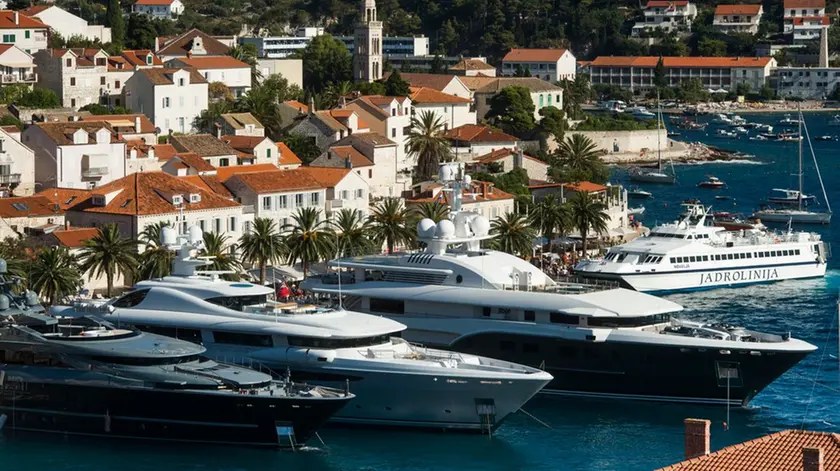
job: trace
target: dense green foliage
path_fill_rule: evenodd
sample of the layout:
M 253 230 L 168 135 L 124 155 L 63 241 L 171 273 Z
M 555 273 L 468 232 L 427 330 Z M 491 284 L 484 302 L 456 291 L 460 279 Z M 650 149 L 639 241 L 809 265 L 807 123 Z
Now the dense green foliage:
M 606 114 L 600 114 L 598 115 L 586 115 L 586 119 L 575 127 L 575 131 L 627 131 L 656 129 L 656 120 L 638 120 L 629 114 L 616 114 L 612 115 Z
M 527 88 L 519 86 L 509 86 L 504 88 L 489 100 L 490 108 L 486 116 L 487 120 L 507 133 L 521 137 L 535 128 L 535 120 L 534 116 L 535 106 L 531 98 L 530 92 Z

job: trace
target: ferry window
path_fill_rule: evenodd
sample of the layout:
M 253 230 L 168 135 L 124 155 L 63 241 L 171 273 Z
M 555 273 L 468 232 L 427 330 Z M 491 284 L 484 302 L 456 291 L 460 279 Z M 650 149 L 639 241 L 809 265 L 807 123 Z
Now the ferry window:
M 771 256 L 771 252 L 767 251 L 769 252 L 764 252 L 765 256 L 765 257 L 769 257 Z
M 197 343 L 201 343 L 202 340 L 201 331 L 196 329 L 192 329 L 169 326 L 145 325 L 139 325 L 135 324 L 134 327 L 138 330 L 155 334 Z
M 783 250 L 783 256 L 787 256 L 789 255 L 789 251 L 787 250 Z
M 670 257 L 669 260 L 669 262 L 673 264 L 676 263 L 677 263 L 675 258 L 674 257 Z
M 483 307 L 482 310 L 482 315 L 485 317 L 490 317 L 491 315 L 491 308 L 489 307 Z
M 526 343 L 522 345 L 522 348 L 524 353 L 539 353 L 539 347 L 537 344 L 531 343 Z
M 703 261 L 709 261 L 709 257 L 707 256 L 703 256 Z
M 248 334 L 235 332 L 215 331 L 213 333 L 215 343 L 267 347 L 272 347 L 273 345 L 272 337 L 270 335 Z
M 148 293 L 149 289 L 139 290 L 128 293 L 117 300 L 113 304 L 114 307 L 124 308 L 128 308 L 136 306 L 142 302 Z
M 734 255 L 732 254 L 727 254 L 727 258 L 728 260 L 732 260 L 734 259 Z
M 715 260 L 719 261 L 721 260 L 721 256 L 722 255 L 718 254 L 716 255 L 715 256 Z
M 343 348 L 355 348 L 372 346 L 385 344 L 390 342 L 390 337 L 400 334 L 396 333 L 394 334 L 385 334 L 371 337 L 349 338 L 344 339 L 322 338 L 300 337 L 288 336 L 288 342 L 290 346 L 313 348 L 338 349 Z
M 751 259 L 752 257 L 752 253 L 746 253 L 746 258 Z
M 627 254 L 625 253 L 623 253 L 619 255 L 617 259 L 617 262 L 622 262 L 625 258 Z
M 524 321 L 533 322 L 535 321 L 535 311 L 531 310 L 525 310 L 524 313 Z
M 378 298 L 370 298 L 370 311 L 398 314 L 404 314 L 405 304 L 403 300 L 394 300 Z
M 550 322 L 553 323 L 575 325 L 579 324 L 578 316 L 574 316 L 556 312 L 552 312 L 550 315 Z
M 795 249 L 795 255 L 800 255 L 800 249 Z
M 760 258 L 764 258 L 764 252 L 759 252 L 758 251 L 757 256 Z
M 246 306 L 251 306 L 263 304 L 267 303 L 267 295 L 251 295 L 247 296 L 226 296 L 206 299 L 207 302 L 233 310 L 238 311 L 243 311 Z
M 515 350 L 515 343 L 511 341 L 500 341 L 500 350 L 505 351 L 511 351 Z
M 690 256 L 689 260 L 691 261 L 689 262 L 694 262 L 696 261 L 696 257 L 694 256 Z

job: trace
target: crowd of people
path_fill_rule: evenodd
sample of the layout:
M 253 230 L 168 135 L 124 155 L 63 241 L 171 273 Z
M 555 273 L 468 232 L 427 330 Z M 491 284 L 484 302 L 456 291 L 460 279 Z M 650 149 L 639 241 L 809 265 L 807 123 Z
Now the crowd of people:
M 580 258 L 580 254 L 568 251 L 562 254 L 548 253 L 537 254 L 530 259 L 531 264 L 539 268 L 551 278 L 556 280 L 557 279 L 572 276 L 574 275 L 574 265 Z

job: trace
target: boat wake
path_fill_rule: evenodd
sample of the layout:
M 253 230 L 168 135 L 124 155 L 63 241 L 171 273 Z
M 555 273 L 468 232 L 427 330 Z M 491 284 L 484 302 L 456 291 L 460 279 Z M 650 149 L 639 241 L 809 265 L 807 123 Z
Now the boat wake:
M 690 161 L 683 164 L 684 165 L 690 165 L 694 166 L 696 165 L 719 164 L 730 164 L 753 165 L 767 165 L 767 163 L 750 159 L 733 159 L 731 160 L 714 160 L 694 161 Z

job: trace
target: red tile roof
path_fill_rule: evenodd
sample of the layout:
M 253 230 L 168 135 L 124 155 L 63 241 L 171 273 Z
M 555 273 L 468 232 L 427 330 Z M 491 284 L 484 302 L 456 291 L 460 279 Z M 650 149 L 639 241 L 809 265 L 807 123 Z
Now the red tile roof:
M 423 87 L 420 88 L 410 87 L 411 92 L 410 99 L 416 104 L 447 104 L 451 103 L 456 104 L 463 104 L 472 103 L 472 100 L 444 93 L 434 89 Z
M 739 444 L 727 447 L 715 452 L 662 468 L 657 471 L 803 471 L 803 448 L 817 448 L 822 450 L 824 462 L 823 470 L 834 471 L 840 469 L 840 435 L 833 433 L 792 430 L 786 430 Z
M 826 4 L 825 0 L 784 0 L 783 4 L 783 8 L 788 9 L 813 8 L 822 9 L 820 8 L 825 8 Z
M 284 142 L 279 142 L 276 144 L 279 152 L 278 165 L 289 165 L 302 164 L 301 160 Z
M 441 91 L 445 88 L 454 80 L 460 80 L 455 75 L 443 74 L 408 73 L 401 73 L 401 78 L 409 83 L 413 87 L 423 87 Z
M 16 12 L 9 10 L 2 10 L 0 13 L 0 29 L 46 29 L 49 27 L 40 20 L 32 17 L 20 12 Z M 18 23 L 15 22 L 15 17 L 16 13 L 18 17 Z
M 146 115 L 138 113 L 136 114 L 110 115 L 99 115 L 81 116 L 81 121 L 85 122 L 98 121 L 109 123 L 116 132 L 122 134 L 128 133 L 135 134 L 141 133 L 146 134 L 151 134 L 155 133 L 156 127 Z M 136 118 L 140 117 L 140 130 L 135 129 Z M 122 126 L 126 122 L 131 122 L 126 126 Z
M 518 138 L 507 134 L 497 129 L 486 126 L 467 124 L 449 130 L 444 133 L 444 137 L 451 140 L 456 140 L 462 142 L 519 142 Z
M 197 36 L 201 38 L 203 47 L 206 53 L 202 55 L 217 56 L 226 55 L 230 48 L 222 42 L 207 34 L 195 28 L 179 36 L 167 37 L 161 45 L 160 37 L 158 42 L 159 48 L 158 53 L 162 56 L 186 56 L 191 49 L 194 40 Z
M 31 17 L 36 15 L 56 5 L 48 4 L 43 4 L 41 5 L 33 5 L 20 11 L 20 13 L 24 14 Z
M 74 206 L 71 210 L 98 213 L 133 215 L 153 215 L 175 213 L 180 210 L 163 195 L 182 194 L 186 202 L 184 206 L 185 211 L 231 208 L 239 206 L 239 204 L 216 194 L 205 190 L 179 178 L 163 172 L 139 172 L 106 184 L 90 192 L 90 196 Z M 92 200 L 94 195 L 107 195 L 117 192 L 105 206 L 95 206 Z M 199 203 L 189 203 L 189 197 L 190 193 L 198 193 L 201 197 Z
M 122 140 L 114 130 L 107 122 L 100 120 L 88 120 L 90 121 L 57 122 L 44 122 L 35 124 L 48 137 L 57 145 L 74 145 L 73 136 L 78 130 L 83 129 L 88 135 L 88 140 L 84 144 L 96 143 L 96 138 L 95 133 L 104 128 L 110 133 L 110 143 L 116 143 Z
M 198 69 L 222 69 L 245 68 L 251 68 L 248 64 L 230 56 L 220 56 L 216 57 L 204 56 L 197 56 L 193 57 L 185 57 L 177 59 L 188 66 Z
M 662 57 L 664 67 L 692 68 L 696 67 L 711 68 L 722 68 L 739 67 L 744 68 L 759 67 L 764 68 L 774 59 L 771 57 Z M 591 67 L 603 66 L 620 67 L 656 67 L 660 58 L 655 56 L 599 56 L 591 63 Z
M 803 17 L 793 17 L 793 25 L 803 25 L 806 21 L 811 22 L 818 21 L 819 24 L 824 25 L 830 25 L 830 22 L 828 16 L 807 16 Z
M 364 167 L 373 166 L 374 163 L 351 145 L 344 145 L 340 146 L 334 146 L 329 148 L 328 151 L 334 159 L 341 160 L 337 165 L 329 165 L 329 167 L 333 167 L 344 166 L 347 157 L 350 157 L 350 162 L 353 167 Z M 317 164 L 314 166 L 322 167 L 326 165 L 320 165 L 313 161 L 312 164 Z M 329 155 L 328 155 L 326 160 L 330 160 Z
M 99 228 L 71 228 L 69 229 L 63 229 L 52 232 L 51 234 L 58 242 L 61 245 L 68 248 L 79 248 L 84 247 L 86 241 L 96 236 L 99 232 Z
M 646 8 L 662 7 L 679 6 L 687 6 L 689 2 L 686 0 L 651 0 L 646 4 Z
M 478 70 L 495 70 L 495 67 L 492 66 L 481 60 L 477 59 L 464 59 L 454 65 L 449 67 L 449 70 L 469 71 Z
M 222 141 L 228 144 L 233 148 L 240 151 L 244 151 L 249 153 L 253 153 L 254 148 L 269 139 L 267 137 L 261 136 L 251 136 L 229 135 L 221 136 Z
M 88 197 L 91 194 L 89 190 L 62 188 L 49 188 L 37 193 L 33 196 L 41 196 L 46 198 L 53 204 L 57 205 L 62 210 L 66 210 Z
M 34 196 L 19 197 L 0 198 L 0 217 L 7 218 L 34 217 L 52 216 L 64 213 L 54 202 L 44 196 L 32 195 Z
M 308 106 L 305 105 L 297 101 L 293 100 L 288 100 L 283 103 L 287 105 L 288 105 L 298 110 L 299 112 L 304 113 L 308 113 L 309 109 Z
M 506 149 L 499 149 L 475 158 L 471 163 L 476 163 L 485 164 L 498 161 L 506 158 L 510 156 L 516 155 L 517 151 L 505 148 Z M 548 164 L 538 159 L 523 153 L 523 158 L 548 166 Z
M 236 174 L 228 180 L 228 184 L 237 180 L 258 194 L 269 193 L 274 193 L 307 190 L 316 190 L 324 188 L 320 183 L 311 176 L 302 168 L 287 170 L 278 170 L 270 172 L 250 173 Z
M 581 192 L 597 192 L 606 191 L 608 187 L 598 184 L 586 181 L 574 183 L 567 183 L 563 184 L 564 188 L 574 191 Z
M 157 66 L 163 66 L 161 59 L 150 50 L 123 50 L 120 56 L 133 65 L 145 66 L 149 65 L 146 61 L 146 57 L 151 53 L 153 57 L 152 65 Z
M 138 158 L 142 158 L 147 157 L 150 149 L 154 149 L 155 158 L 161 161 L 165 161 L 170 159 L 176 155 L 178 151 L 170 144 L 161 144 L 149 145 L 138 139 L 139 140 L 131 140 L 126 142 L 126 149 L 127 155 L 130 155 L 130 151 L 133 149 L 137 151 Z
M 343 168 L 315 167 L 301 167 L 302 170 L 325 188 L 332 188 L 334 187 L 349 174 L 353 171 L 351 169 Z
M 753 5 L 749 4 L 739 4 L 737 5 L 718 5 L 715 10 L 714 14 L 717 16 L 722 15 L 758 15 L 760 10 L 762 9 L 762 5 L 758 4 Z
M 179 152 L 174 158 L 190 168 L 192 168 L 199 172 L 211 172 L 216 169 L 199 155 L 193 152 Z
M 246 173 L 271 172 L 278 170 L 276 166 L 272 164 L 253 164 L 251 165 L 244 165 L 221 167 L 216 167 L 216 175 L 220 181 L 224 182 L 235 175 Z
M 502 60 L 506 62 L 552 62 L 556 63 L 567 51 L 566 49 L 511 49 L 511 51 L 506 54 Z
M 184 180 L 209 192 L 212 192 L 229 199 L 234 198 L 234 195 L 230 191 L 219 179 L 217 175 L 190 175 L 179 177 Z

